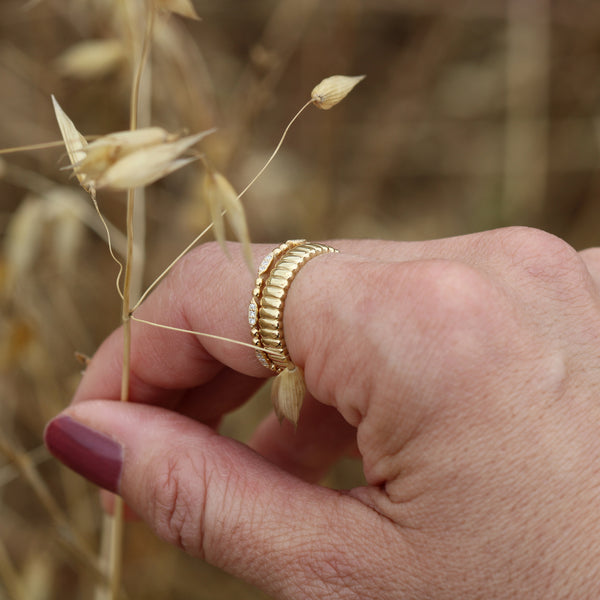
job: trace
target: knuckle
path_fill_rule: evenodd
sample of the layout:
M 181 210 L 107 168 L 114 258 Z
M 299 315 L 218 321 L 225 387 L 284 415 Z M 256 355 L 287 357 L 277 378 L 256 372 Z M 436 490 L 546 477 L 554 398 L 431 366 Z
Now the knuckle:
M 416 365 L 427 365 L 428 377 L 434 377 L 433 372 L 444 373 L 445 384 L 449 390 L 453 383 L 464 386 L 467 374 L 484 373 L 486 360 L 494 353 L 494 348 L 504 345 L 508 331 L 512 326 L 512 317 L 504 297 L 486 274 L 466 264 L 452 261 L 428 261 L 420 266 L 416 286 L 421 291 L 414 309 L 414 336 L 417 341 L 415 357 L 412 362 Z
M 205 503 L 202 498 L 198 498 L 184 482 L 190 478 L 190 472 L 196 472 L 200 471 L 196 458 L 192 459 L 184 449 L 179 448 L 162 460 L 160 470 L 154 474 L 149 495 L 152 503 L 151 511 L 152 515 L 151 521 L 154 525 L 157 534 L 166 541 L 179 547 L 188 553 L 197 556 L 203 554 L 203 534 L 202 517 Z M 202 481 L 202 474 L 198 473 L 195 481 Z
M 421 299 L 420 308 L 428 320 L 441 332 L 450 333 L 454 331 L 467 329 L 478 329 L 490 321 L 489 316 L 493 305 L 497 304 L 498 296 L 492 283 L 486 275 L 473 267 L 460 262 L 437 260 L 423 263 L 418 274 Z
M 554 235 L 540 230 L 523 227 L 508 228 L 504 234 L 503 248 L 510 261 L 510 265 L 523 273 L 531 280 L 536 281 L 545 286 L 550 285 L 554 287 L 561 284 L 570 286 L 574 283 L 580 283 L 586 270 L 584 261 L 579 253 L 565 241 Z

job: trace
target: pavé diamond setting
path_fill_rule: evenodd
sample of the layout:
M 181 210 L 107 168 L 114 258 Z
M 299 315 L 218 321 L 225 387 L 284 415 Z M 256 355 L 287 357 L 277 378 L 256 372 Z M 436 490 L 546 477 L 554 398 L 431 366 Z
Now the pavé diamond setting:
M 257 324 L 258 307 L 254 298 L 253 297 L 249 305 L 248 312 L 248 320 L 251 327 L 253 327 Z
M 270 253 L 263 259 L 259 266 L 258 271 L 258 275 L 260 275 L 264 273 L 269 267 L 273 259 L 273 253 Z

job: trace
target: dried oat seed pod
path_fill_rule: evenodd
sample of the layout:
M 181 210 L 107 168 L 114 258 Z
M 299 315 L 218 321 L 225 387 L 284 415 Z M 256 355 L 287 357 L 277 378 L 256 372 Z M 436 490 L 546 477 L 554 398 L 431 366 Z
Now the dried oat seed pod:
M 225 242 L 225 230 L 223 218 L 224 213 L 237 239 L 241 243 L 245 260 L 252 274 L 254 270 L 253 259 L 250 244 L 250 238 L 244 209 L 239 196 L 226 178 L 207 164 L 203 184 L 204 197 L 209 207 L 214 228 L 215 236 L 225 253 L 227 253 Z
M 62 109 L 53 94 L 52 99 L 56 117 L 65 145 L 70 162 L 74 165 L 78 163 L 86 157 L 84 150 L 88 144 L 87 140 L 84 137 L 77 129 L 71 120 Z M 84 181 L 84 177 L 79 173 L 77 169 L 74 169 L 75 174 L 83 187 L 87 190 L 88 188 Z
M 284 418 L 297 425 L 306 389 L 302 368 L 293 365 L 285 369 L 274 379 L 271 390 L 271 397 L 275 414 L 281 422 Z
M 64 112 L 54 97 L 52 96 L 56 116 L 74 172 L 83 187 L 88 191 L 94 193 L 96 189 L 104 187 L 119 190 L 123 190 L 148 185 L 196 159 L 196 157 L 180 157 L 200 140 L 214 131 L 213 129 L 184 137 L 172 134 L 159 127 L 151 127 L 127 131 L 115 132 L 102 137 L 89 144 Z
M 207 131 L 182 138 L 172 142 L 161 143 L 153 146 L 141 148 L 118 159 L 97 178 L 94 183 L 97 188 L 104 187 L 123 190 L 148 185 L 195 160 L 197 157 L 189 157 L 179 158 L 182 154 L 212 131 Z
M 311 98 L 314 105 L 318 108 L 324 110 L 328 110 L 337 104 L 348 95 L 351 90 L 361 81 L 365 78 L 365 75 L 355 76 L 350 76 L 334 75 L 323 80 L 311 91 Z
M 157 7 L 161 10 L 163 10 L 177 14 L 181 16 L 195 20 L 201 20 L 190 0 L 157 0 Z
M 72 46 L 62 53 L 55 62 L 57 68 L 62 75 L 82 80 L 91 80 L 99 78 L 118 69 L 125 62 L 127 55 L 126 50 L 122 41 L 115 39 L 93 39 L 83 41 Z

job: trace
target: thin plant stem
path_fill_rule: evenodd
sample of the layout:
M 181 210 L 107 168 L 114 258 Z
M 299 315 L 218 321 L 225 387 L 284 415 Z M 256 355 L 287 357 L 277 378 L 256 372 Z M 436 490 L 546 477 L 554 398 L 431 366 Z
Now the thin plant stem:
M 108 573 L 110 584 L 110 598 L 116 600 L 120 597 L 122 570 L 123 537 L 124 509 L 124 504 L 121 496 L 115 496 L 111 526 L 110 544 L 108 548 L 109 554 Z
M 136 310 L 150 293 L 169 272 L 181 258 L 187 254 L 213 226 L 212 221 L 206 228 L 195 237 L 193 241 L 188 244 L 188 245 L 163 271 L 149 286 L 136 303 L 131 310 L 131 314 Z M 224 214 L 227 211 L 223 211 Z
M 65 142 L 64 140 L 56 141 L 26 145 L 14 147 L 4 148 L 0 148 L 0 155 L 47 149 L 64 146 Z M 102 136 L 96 135 L 89 135 L 84 138 L 89 141 L 96 139 Z
M 134 211 L 135 191 L 132 187 L 127 194 L 127 213 L 126 217 L 127 243 L 127 248 L 124 272 L 122 304 L 123 340 L 122 374 L 120 398 L 122 402 L 129 402 L 131 335 L 130 305 L 134 244 Z M 115 500 L 109 549 L 108 569 L 110 581 L 110 599 L 114 600 L 118 598 L 121 585 L 122 555 L 124 522 L 123 517 L 123 499 L 118 495 Z M 143 73 L 149 54 L 154 24 L 154 15 L 155 7 L 153 1 L 149 0 L 146 4 L 147 14 L 146 24 L 140 57 L 134 73 L 130 102 L 130 130 L 137 129 L 140 86 Z
M 34 467 L 36 467 L 40 464 L 50 459 L 51 456 L 48 451 L 45 445 L 41 445 L 26 454 Z M 9 463 L 0 468 L 0 488 L 10 483 L 19 477 L 19 472 L 13 464 Z
M 105 582 L 104 574 L 98 565 L 96 558 L 84 540 L 71 526 L 67 517 L 61 509 L 36 467 L 30 456 L 20 450 L 6 437 L 0 431 L 0 452 L 8 458 L 31 488 L 34 494 L 55 525 L 60 536 L 59 540 L 71 555 L 91 570 L 98 580 Z
M 105 231 L 108 248 L 111 256 L 118 266 L 118 271 L 115 283 L 117 292 L 120 298 L 124 301 L 124 296 L 120 286 L 120 282 L 124 267 L 122 262 L 117 257 L 114 251 L 109 227 L 99 208 L 96 197 L 95 191 L 91 189 L 90 195 L 95 209 Z
M 148 17 L 146 20 L 146 25 L 138 67 L 135 72 L 130 100 L 130 130 L 136 130 L 138 121 L 138 112 L 140 93 L 140 89 L 142 77 L 149 55 L 153 33 L 154 25 L 155 8 L 153 0 L 147 0 L 146 4 L 148 11 Z
M 135 234 L 134 244 L 132 277 L 130 297 L 132 302 L 136 301 L 140 296 L 142 292 L 145 267 L 146 213 L 146 188 L 140 187 L 135 190 L 134 207 L 134 213 L 133 217 Z M 152 65 L 148 60 L 144 60 L 145 64 L 144 74 L 140 78 L 138 94 L 140 98 L 136 113 L 139 127 L 149 127 L 151 123 L 151 117 L 152 103 L 151 99 L 152 79 Z M 146 40 L 152 39 L 154 16 L 154 10 L 147 20 Z M 149 44 L 146 44 L 144 52 L 148 52 Z
M 14 600 L 26 600 L 25 586 L 21 577 L 14 565 L 10 557 L 8 550 L 0 537 L 0 578 L 10 597 Z
M 7 154 L 29 151 L 52 148 L 62 146 L 65 144 L 64 139 L 59 141 L 41 143 L 0 149 L 0 155 Z
M 256 346 L 252 344 L 214 334 L 179 328 L 172 326 L 161 324 L 155 322 L 142 319 L 131 315 L 131 320 L 159 328 L 168 330 L 196 335 L 196 336 L 208 338 L 226 342 L 241 346 L 247 347 L 256 350 Z M 269 354 L 278 355 L 279 351 L 263 348 L 261 348 L 261 351 Z
M 313 101 L 312 98 L 304 104 L 290 121 L 286 127 L 276 147 L 270 157 L 262 168 L 244 189 L 238 194 L 238 198 L 241 198 L 263 173 L 272 161 L 280 149 L 287 134 L 292 125 L 299 117 L 302 113 Z
M 141 296 L 132 309 L 131 314 L 135 311 L 156 286 L 170 271 L 198 242 L 215 224 L 211 222 L 161 273 L 150 285 Z M 242 197 L 263 173 L 275 157 L 282 145 L 288 132 L 292 125 L 299 117 L 302 113 L 314 100 L 311 99 L 304 104 L 289 122 L 284 131 L 275 149 L 265 164 L 255 176 L 237 196 L 238 199 Z M 223 210 L 221 214 L 224 216 L 227 211 Z M 207 164 L 203 159 L 205 166 Z

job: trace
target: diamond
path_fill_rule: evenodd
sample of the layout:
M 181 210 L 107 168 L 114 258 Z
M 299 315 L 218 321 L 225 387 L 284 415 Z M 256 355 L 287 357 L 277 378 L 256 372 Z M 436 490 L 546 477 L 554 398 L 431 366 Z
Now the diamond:
M 248 309 L 248 320 L 251 327 L 252 327 L 256 324 L 257 320 L 257 314 L 258 308 L 256 302 L 253 297 L 250 303 Z
M 257 350 L 256 355 L 260 363 L 267 368 L 271 368 L 267 358 L 264 352 Z
M 268 268 L 273 258 L 273 253 L 270 253 L 263 259 L 259 266 L 258 271 L 258 275 L 260 275 L 264 273 Z

